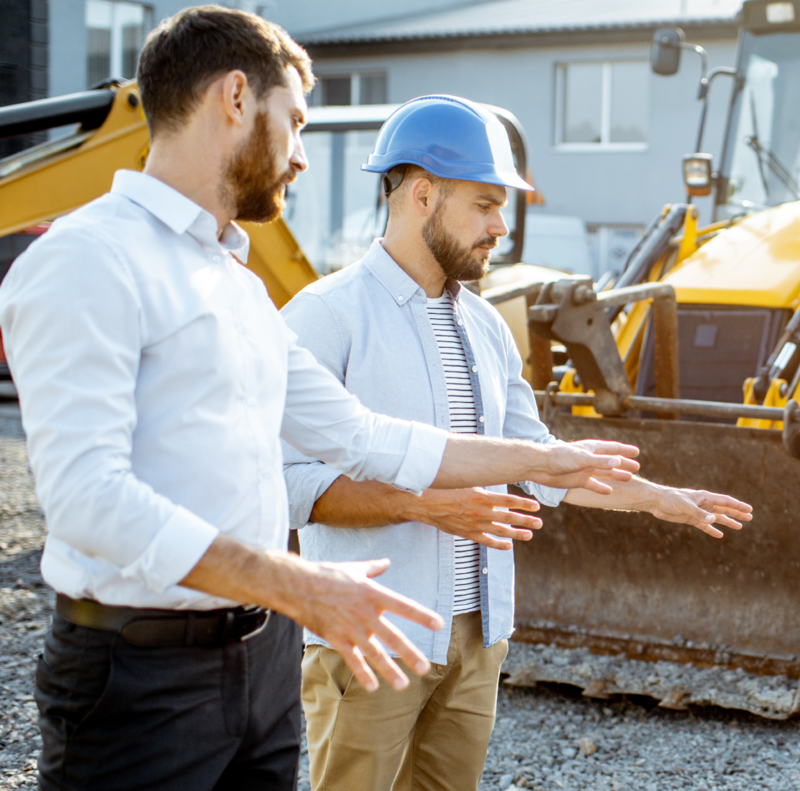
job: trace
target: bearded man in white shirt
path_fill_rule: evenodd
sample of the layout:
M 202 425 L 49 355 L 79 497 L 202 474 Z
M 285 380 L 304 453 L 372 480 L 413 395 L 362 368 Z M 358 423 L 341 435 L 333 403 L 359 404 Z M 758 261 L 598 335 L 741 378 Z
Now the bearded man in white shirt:
M 539 420 L 531 387 L 522 378 L 522 362 L 507 325 L 492 306 L 460 285 L 484 276 L 492 248 L 508 231 L 501 212 L 508 188 L 531 189 L 515 171 L 508 137 L 497 118 L 480 106 L 454 96 L 426 96 L 405 103 L 384 124 L 364 170 L 382 173 L 390 210 L 386 233 L 359 262 L 306 288 L 283 308 L 283 316 L 300 341 L 363 403 L 376 411 L 468 434 L 522 439 L 553 447 L 559 443 Z M 300 529 L 302 555 L 314 561 L 352 561 L 385 555 L 393 559 L 383 584 L 436 610 L 446 625 L 435 634 L 410 624 L 407 632 L 432 663 L 432 669 L 398 694 L 385 685 L 369 696 L 351 681 L 354 675 L 322 636 L 307 631 L 302 695 L 307 724 L 311 782 L 314 791 L 465 791 L 478 787 L 494 722 L 498 677 L 513 627 L 514 570 L 511 540 L 528 540 L 540 521 L 522 512 L 499 515 L 496 509 L 536 510 L 529 500 L 507 495 L 503 486 L 490 490 L 427 491 L 421 499 L 376 482 L 357 482 L 287 447 L 285 471 L 293 526 Z M 612 482 L 613 492 L 602 495 L 580 488 L 553 489 L 522 478 L 519 485 L 543 502 L 646 511 L 668 521 L 689 523 L 719 538 L 714 522 L 736 529 L 750 517 L 750 506 L 723 495 L 663 487 L 639 478 Z
M 390 612 L 435 631 L 442 623 L 436 614 L 372 581 L 389 567 L 388 559 L 345 565 L 311 563 L 287 553 L 288 515 L 280 437 L 358 480 L 378 479 L 410 492 L 531 478 L 544 483 L 611 489 L 601 479 L 627 480 L 637 468 L 635 447 L 600 442 L 545 448 L 533 444 L 458 439 L 439 429 L 370 413 L 293 340 L 258 278 L 244 268 L 249 240 L 232 220 L 269 221 L 280 211 L 285 185 L 307 166 L 300 138 L 312 77 L 308 55 L 281 30 L 256 16 L 212 5 L 182 11 L 150 34 L 141 56 L 138 83 L 153 142 L 144 174 L 120 170 L 110 193 L 59 221 L 13 265 L 0 290 L 0 324 L 19 395 L 29 455 L 49 529 L 42 562 L 43 577 L 57 592 L 56 612 L 37 671 L 36 695 L 43 738 L 39 767 L 40 789 L 193 789 L 294 789 L 300 741 L 299 690 L 300 634 L 295 622 L 307 626 L 341 651 L 357 682 L 374 690 L 376 672 L 398 690 L 409 683 L 387 648 L 417 674 L 430 667 L 424 656 L 384 614 Z

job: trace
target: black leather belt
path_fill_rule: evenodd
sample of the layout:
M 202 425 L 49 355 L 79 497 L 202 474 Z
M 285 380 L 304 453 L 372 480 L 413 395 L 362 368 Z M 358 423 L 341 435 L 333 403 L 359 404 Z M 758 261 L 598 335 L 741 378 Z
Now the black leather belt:
M 107 606 L 92 600 L 75 600 L 58 593 L 56 600 L 56 612 L 67 621 L 80 626 L 118 633 L 130 644 L 138 646 L 221 646 L 234 641 L 246 640 L 263 631 L 269 619 L 270 611 L 257 607 L 244 607 L 204 611 L 177 611 Z

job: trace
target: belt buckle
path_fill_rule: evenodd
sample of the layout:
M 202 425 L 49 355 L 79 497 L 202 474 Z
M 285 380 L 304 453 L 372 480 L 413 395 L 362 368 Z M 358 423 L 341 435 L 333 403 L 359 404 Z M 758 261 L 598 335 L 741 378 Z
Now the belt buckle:
M 264 631 L 268 624 L 271 614 L 271 610 L 268 609 L 263 611 L 264 618 L 262 623 L 258 627 L 239 638 L 241 643 L 247 641 Z

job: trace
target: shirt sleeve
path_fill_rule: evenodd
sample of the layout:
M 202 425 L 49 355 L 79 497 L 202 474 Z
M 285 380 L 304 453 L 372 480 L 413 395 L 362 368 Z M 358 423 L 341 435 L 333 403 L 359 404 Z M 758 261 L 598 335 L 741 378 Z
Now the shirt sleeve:
M 0 319 L 9 363 L 19 395 L 30 460 L 50 534 L 87 556 L 101 559 L 118 567 L 123 577 L 138 579 L 149 589 L 159 593 L 178 583 L 196 564 L 219 533 L 215 527 L 156 492 L 132 472 L 132 440 L 137 421 L 135 389 L 142 344 L 142 313 L 136 285 L 124 259 L 100 227 L 55 227 L 13 265 L 0 290 Z
M 311 467 L 312 459 L 321 461 L 356 480 L 377 480 L 393 484 L 399 488 L 420 493 L 432 483 L 439 469 L 447 440 L 447 432 L 429 425 L 405 421 L 371 412 L 344 388 L 347 352 L 340 330 L 330 309 L 318 295 L 300 293 L 282 311 L 289 330 L 289 377 L 282 437 L 307 459 L 287 451 L 284 471 L 290 496 L 291 519 L 296 525 L 305 524 L 316 500 L 336 478 L 332 473 Z
M 507 401 L 503 432 L 505 438 L 528 440 L 544 444 L 556 443 L 560 441 L 550 433 L 546 425 L 540 420 L 537 406 L 531 386 L 522 376 L 522 360 L 512 335 L 504 321 L 503 330 L 508 362 Z M 549 506 L 558 506 L 566 495 L 567 490 L 549 487 L 529 481 L 524 481 L 517 484 L 520 488 L 543 504 Z

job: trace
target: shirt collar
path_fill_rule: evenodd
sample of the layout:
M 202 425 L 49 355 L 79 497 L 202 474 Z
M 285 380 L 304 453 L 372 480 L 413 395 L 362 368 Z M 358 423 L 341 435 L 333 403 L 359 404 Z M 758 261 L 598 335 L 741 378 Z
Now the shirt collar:
M 408 275 L 394 260 L 386 251 L 381 244 L 382 239 L 374 239 L 362 262 L 390 294 L 399 305 L 407 304 L 417 292 L 424 294 L 419 284 Z M 458 301 L 461 288 L 461 284 L 456 281 L 447 280 L 446 290 Z
M 221 238 L 217 239 L 217 222 L 210 213 L 184 195 L 160 180 L 146 174 L 129 170 L 120 170 L 115 173 L 111 192 L 121 194 L 146 210 L 177 234 L 181 235 L 187 232 L 203 244 L 208 245 L 217 244 L 246 264 L 249 250 L 249 237 L 239 226 L 232 222 L 223 229 Z

